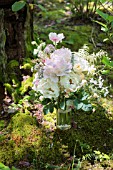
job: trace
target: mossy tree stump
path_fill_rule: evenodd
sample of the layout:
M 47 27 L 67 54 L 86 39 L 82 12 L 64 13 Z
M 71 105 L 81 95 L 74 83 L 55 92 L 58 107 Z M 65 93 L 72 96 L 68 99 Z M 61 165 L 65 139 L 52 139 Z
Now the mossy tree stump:
M 24 8 L 17 12 L 13 12 L 11 9 L 12 2 L 13 4 L 15 0 L 0 0 L 0 44 L 0 107 L 0 113 L 2 109 L 2 105 L 4 96 L 4 90 L 3 83 L 5 83 L 9 81 L 8 78 L 7 68 L 7 64 L 12 60 L 16 60 L 21 64 L 23 60 L 23 58 L 30 56 L 30 52 L 29 48 L 32 40 L 33 34 L 33 12 L 30 8 L 28 4 Z M 33 0 L 30 0 L 29 3 L 33 3 Z M 16 70 L 17 72 L 18 74 L 18 70 Z

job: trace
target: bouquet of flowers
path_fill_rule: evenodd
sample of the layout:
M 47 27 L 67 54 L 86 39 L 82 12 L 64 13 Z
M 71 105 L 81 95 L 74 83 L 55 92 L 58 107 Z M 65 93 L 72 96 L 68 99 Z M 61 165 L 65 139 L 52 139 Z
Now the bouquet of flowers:
M 84 90 L 85 86 L 88 84 L 90 79 L 94 76 L 96 69 L 94 63 L 94 58 L 92 61 L 91 55 L 89 58 L 88 55 L 87 50 L 83 50 L 78 52 L 73 52 L 69 49 L 64 47 L 58 48 L 58 43 L 63 42 L 61 41 L 65 38 L 63 34 L 64 33 L 58 34 L 54 33 L 50 33 L 49 35 L 49 39 L 51 40 L 53 44 L 50 44 L 46 45 L 45 43 L 41 43 L 35 50 L 34 48 L 34 54 L 38 55 L 37 63 L 35 66 L 36 73 L 34 79 L 33 84 L 33 88 L 35 91 L 40 93 L 40 99 L 43 105 L 45 105 L 43 110 L 45 114 L 49 112 L 53 112 L 54 108 L 63 110 L 82 109 L 85 111 L 87 111 L 91 110 L 92 106 L 88 101 L 86 102 L 87 97 L 88 99 L 88 95 Z M 33 42 L 34 45 L 37 42 Z

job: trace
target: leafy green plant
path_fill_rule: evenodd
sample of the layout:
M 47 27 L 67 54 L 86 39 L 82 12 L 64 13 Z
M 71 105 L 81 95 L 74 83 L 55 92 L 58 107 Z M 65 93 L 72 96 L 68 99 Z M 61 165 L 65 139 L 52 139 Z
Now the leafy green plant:
M 28 3 L 26 0 L 19 0 L 21 1 L 16 1 L 12 6 L 12 10 L 13 12 L 17 12 L 25 7 Z M 32 9 L 34 6 L 34 5 L 41 9 L 41 10 L 46 12 L 46 8 L 43 7 L 43 5 L 39 4 L 38 5 L 29 3 L 29 5 Z
M 70 7 L 71 11 L 74 15 L 77 14 L 83 15 L 82 16 L 82 17 L 86 16 L 88 18 L 94 15 L 96 11 L 98 3 L 98 0 L 85 0 L 87 1 L 81 0 L 70 0 L 67 2 L 69 2 L 68 6 Z
M 110 160 L 110 156 L 106 154 L 99 152 L 101 151 L 94 150 L 92 153 L 88 154 L 87 153 L 84 157 L 84 159 L 88 160 L 92 162 L 92 160 L 94 164 L 94 161 L 98 161 L 101 162 L 105 160 Z
M 105 8 L 103 9 L 107 11 L 105 12 L 104 12 L 100 9 L 98 9 L 96 10 L 97 14 L 101 17 L 103 21 L 94 21 L 97 23 L 100 25 L 101 25 L 101 31 L 102 31 L 106 34 L 106 38 L 102 41 L 111 41 L 109 42 L 113 43 L 113 15 L 110 10 L 107 10 L 104 6 L 106 5 L 103 3 L 107 2 L 104 0 L 100 0 L 101 3 L 103 8 Z M 110 0 L 109 0 L 109 2 L 113 2 Z
M 112 82 L 113 78 L 112 74 L 113 72 L 113 59 L 112 61 L 109 57 L 105 56 L 104 56 L 102 60 L 102 62 L 105 66 L 105 68 L 102 72 L 103 75 L 107 75 L 108 79 L 110 79 Z
M 74 101 L 74 104 L 77 110 L 81 110 L 80 109 L 84 111 L 91 111 L 92 110 L 92 106 L 88 101 L 89 94 L 84 91 L 81 91 L 81 93 L 79 93 L 78 98 L 77 97 Z
M 83 159 L 84 161 L 84 156 L 81 157 L 80 155 L 81 158 L 77 158 L 76 153 L 77 148 L 80 147 L 79 153 L 81 149 L 82 156 L 83 155 L 85 155 L 87 153 L 91 153 L 92 151 L 92 150 L 88 144 L 86 143 L 81 142 L 80 140 L 76 140 L 75 146 L 74 147 L 73 158 L 72 163 L 71 170 L 80 170 L 81 168 L 81 164 Z
M 19 62 L 15 60 L 11 60 L 7 65 L 8 78 L 9 78 L 8 82 L 6 83 L 4 83 L 5 88 L 8 95 L 10 95 L 15 103 L 19 102 L 19 101 L 24 94 L 32 87 L 32 80 L 33 78 L 29 76 L 31 73 L 31 68 L 33 64 L 34 63 L 32 63 L 30 58 L 28 58 L 23 61 L 23 65 L 20 66 Z
M 112 73 L 113 69 L 113 61 L 111 61 L 111 59 L 109 57 L 105 56 L 102 58 L 102 62 L 105 66 L 105 68 L 102 72 L 102 74 L 106 75 L 110 75 Z

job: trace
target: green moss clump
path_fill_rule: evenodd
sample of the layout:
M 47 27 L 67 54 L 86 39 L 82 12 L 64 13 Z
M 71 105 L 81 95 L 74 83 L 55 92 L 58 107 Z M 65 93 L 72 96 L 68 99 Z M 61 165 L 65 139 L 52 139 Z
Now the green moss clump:
M 35 118 L 34 118 L 29 115 L 27 115 L 23 113 L 18 113 L 14 116 L 13 116 L 7 128 L 7 132 L 11 134 L 7 136 L 2 140 L 2 141 L 0 144 L 0 158 L 1 162 L 7 165 L 14 165 L 14 162 L 18 163 L 23 160 L 26 159 L 26 161 L 32 162 L 33 160 L 34 154 L 35 156 L 35 151 L 34 146 L 32 140 L 35 141 L 37 140 L 37 135 L 38 129 L 36 125 L 36 121 Z
M 0 161 L 5 164 L 8 165 L 12 165 L 14 161 L 14 152 L 13 148 L 14 146 L 14 142 L 11 140 L 6 140 L 6 139 L 0 143 Z
M 53 20 L 57 20 L 62 18 L 63 16 L 64 18 L 65 12 L 64 14 L 64 10 L 59 9 L 52 11 L 48 11 L 47 13 L 43 12 L 42 11 L 42 16 L 47 19 L 52 21 Z
M 65 148 L 61 141 L 57 140 L 57 138 L 54 138 L 54 132 L 46 130 L 49 128 L 45 127 L 39 128 L 37 127 L 35 118 L 34 118 L 29 115 L 27 115 L 22 113 L 18 113 L 14 116 L 13 116 L 6 130 L 10 133 L 10 137 L 5 138 L 2 142 L 2 145 L 0 145 L 1 151 L 0 156 L 0 160 L 6 165 L 14 166 L 19 167 L 19 162 L 20 162 L 24 160 L 30 163 L 31 165 L 34 163 L 37 169 L 45 168 L 47 164 L 52 165 L 59 163 L 64 162 L 69 155 L 68 150 L 68 148 L 65 144 Z M 55 115 L 48 114 L 48 115 L 48 119 L 46 115 L 45 119 L 47 119 L 47 121 L 52 120 L 50 118 L 54 117 Z M 6 143 L 5 145 L 5 141 L 7 141 Z

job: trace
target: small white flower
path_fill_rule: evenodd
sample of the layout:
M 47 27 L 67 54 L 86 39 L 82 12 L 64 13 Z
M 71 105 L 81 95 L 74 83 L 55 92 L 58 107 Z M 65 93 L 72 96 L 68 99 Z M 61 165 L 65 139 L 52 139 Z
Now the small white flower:
M 97 81 L 92 78 L 90 80 L 91 85 L 92 84 L 98 85 L 97 84 L 99 83 Z
M 46 44 L 47 43 L 43 42 L 37 47 L 38 51 L 42 51 Z
M 45 96 L 40 96 L 39 99 L 41 101 L 43 101 L 44 97 Z
M 96 69 L 94 65 L 90 65 L 92 66 L 89 66 L 88 71 L 88 73 L 93 74 L 94 74 Z
M 87 84 L 87 80 L 83 79 L 81 83 L 82 87 L 83 86 Z
M 38 54 L 38 49 L 34 49 L 33 54 L 36 55 Z
M 58 34 L 51 32 L 49 35 L 49 39 L 55 44 L 56 44 L 58 43 L 63 41 L 61 40 L 65 38 L 63 34 L 64 33 Z
M 36 41 L 32 41 L 31 44 L 33 45 L 37 45 Z
M 98 98 L 99 97 L 97 93 L 94 93 L 93 96 L 94 98 Z

